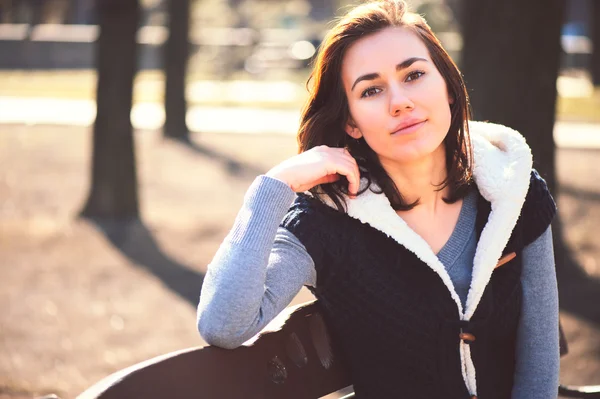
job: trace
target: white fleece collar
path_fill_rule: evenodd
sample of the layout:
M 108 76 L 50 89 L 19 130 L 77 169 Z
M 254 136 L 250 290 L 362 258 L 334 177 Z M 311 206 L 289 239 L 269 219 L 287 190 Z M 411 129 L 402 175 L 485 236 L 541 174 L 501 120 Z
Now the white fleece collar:
M 469 122 L 469 127 L 473 149 L 474 179 L 481 195 L 491 203 L 491 213 L 479 239 L 474 260 L 472 279 L 464 311 L 461 301 L 445 268 L 425 240 L 412 230 L 395 212 L 385 194 L 376 194 L 369 190 L 355 198 L 346 198 L 348 215 L 363 222 L 384 233 L 412 252 L 438 274 L 446 286 L 455 302 L 463 320 L 469 320 L 475 311 L 496 264 L 500 258 L 519 216 L 529 186 L 532 163 L 531 151 L 524 138 L 516 131 L 501 125 L 479 122 Z

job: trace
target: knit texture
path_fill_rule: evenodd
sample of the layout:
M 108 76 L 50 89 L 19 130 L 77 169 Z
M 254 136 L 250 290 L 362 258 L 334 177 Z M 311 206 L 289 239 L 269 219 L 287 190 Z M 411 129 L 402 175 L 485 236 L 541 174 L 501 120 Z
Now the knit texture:
M 521 257 L 517 257 L 494 272 L 470 322 L 460 322 L 457 308 L 447 288 L 438 275 L 414 254 L 380 231 L 331 208 L 308 196 L 299 196 L 282 224 L 304 244 L 314 262 L 317 273 L 317 288 L 312 290 L 323 306 L 332 331 L 341 344 L 352 373 L 357 397 L 361 399 L 389 397 L 414 399 L 439 397 L 469 398 L 460 369 L 459 336 L 460 331 L 475 334 L 476 340 L 470 346 L 476 370 L 479 399 L 508 399 L 512 388 L 515 358 L 516 333 L 521 303 L 520 277 Z M 554 204 L 543 181 L 534 171 L 522 214 L 506 249 L 519 254 L 525 244 L 532 241 L 547 228 L 553 215 Z M 479 195 L 476 228 L 480 235 L 490 210 L 490 204 Z

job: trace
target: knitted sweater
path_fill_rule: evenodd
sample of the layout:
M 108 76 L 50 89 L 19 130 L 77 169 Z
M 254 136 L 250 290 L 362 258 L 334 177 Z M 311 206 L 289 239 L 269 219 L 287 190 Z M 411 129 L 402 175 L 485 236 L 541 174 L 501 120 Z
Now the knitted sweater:
M 317 270 L 317 285 L 312 290 L 320 302 L 336 340 L 342 344 L 344 354 L 352 372 L 355 391 L 358 398 L 400 397 L 413 399 L 443 397 L 468 399 L 473 394 L 485 399 L 508 399 L 512 391 L 516 348 L 516 332 L 520 314 L 521 302 L 520 278 L 522 265 L 521 250 L 548 227 L 554 211 L 554 204 L 539 176 L 533 172 L 530 188 L 519 220 L 502 254 L 516 253 L 517 257 L 502 266 L 492 274 L 473 315 L 467 318 L 462 315 L 439 273 L 424 263 L 425 253 L 415 253 L 370 225 L 326 206 L 309 196 L 300 196 L 284 220 L 283 226 L 296 235 L 308 250 Z M 477 220 L 475 232 L 480 238 L 490 211 L 490 204 L 479 196 L 477 203 Z M 459 339 L 461 333 L 473 334 L 470 338 Z
M 232 230 L 212 262 L 206 277 L 200 302 L 198 323 L 202 334 L 208 342 L 226 347 L 235 347 L 256 333 L 290 301 L 302 284 L 316 285 L 314 264 L 300 242 L 288 231 L 280 229 L 276 233 L 277 225 L 293 196 L 290 189 L 274 180 L 262 176 L 253 184 Z M 558 349 L 556 288 L 551 251 L 551 237 L 548 231 L 524 249 L 522 258 L 524 270 L 521 276 L 524 294 L 517 338 L 516 366 L 513 398 L 546 398 L 555 396 L 558 372 Z M 515 165 L 515 153 L 510 151 L 510 142 L 500 142 L 508 156 L 491 150 L 478 160 L 477 153 L 481 153 L 482 145 L 475 145 L 478 139 L 473 137 L 476 165 L 496 170 L 500 175 L 490 177 L 476 171 L 475 175 L 480 191 L 492 198 L 492 210 L 478 244 L 474 242 L 468 220 L 474 221 L 472 202 L 466 197 L 457 226 L 448 243 L 438 255 L 445 267 L 457 292 L 450 295 L 458 294 L 461 306 L 469 307 L 466 293 L 471 279 L 471 266 L 475 262 L 472 282 L 477 282 L 479 275 L 475 245 L 479 249 L 486 237 L 485 230 L 493 224 L 495 215 L 506 208 L 492 195 L 494 187 L 487 184 L 491 181 L 498 182 L 511 174 L 506 165 Z M 505 164 L 495 165 L 481 159 L 501 159 Z M 495 191 L 501 194 L 508 192 L 505 187 Z M 486 145 L 493 141 L 498 141 L 498 137 L 490 137 Z M 519 180 L 512 178 L 507 182 L 514 185 Z M 498 238 L 497 221 L 493 233 Z M 513 188 L 512 193 L 518 192 L 518 186 Z M 474 294 L 472 286 L 468 298 Z M 385 231 L 385 225 L 376 228 Z M 377 224 L 372 220 L 366 223 Z

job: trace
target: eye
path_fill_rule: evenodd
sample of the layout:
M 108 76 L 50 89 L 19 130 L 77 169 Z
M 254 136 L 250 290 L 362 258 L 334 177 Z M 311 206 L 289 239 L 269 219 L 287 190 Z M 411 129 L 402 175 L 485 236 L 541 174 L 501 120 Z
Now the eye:
M 370 97 L 382 91 L 381 90 L 380 88 L 373 87 L 369 87 L 362 92 L 361 97 L 361 98 L 365 98 Z
M 413 71 L 406 77 L 406 81 L 408 82 L 413 81 L 418 79 L 426 73 L 422 71 Z

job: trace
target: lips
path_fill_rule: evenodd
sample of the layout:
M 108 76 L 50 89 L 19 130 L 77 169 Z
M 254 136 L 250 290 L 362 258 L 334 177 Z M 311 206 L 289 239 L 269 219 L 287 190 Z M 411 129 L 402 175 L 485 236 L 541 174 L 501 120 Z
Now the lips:
M 419 129 L 423 125 L 425 124 L 427 120 L 411 119 L 410 120 L 404 121 L 395 127 L 392 131 L 391 135 L 399 135 L 412 133 Z

